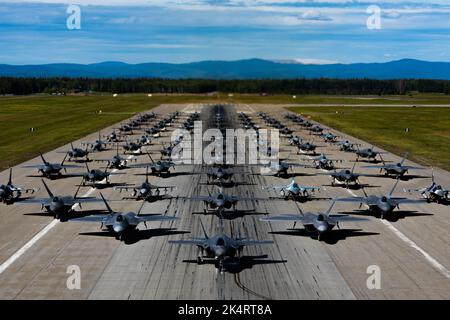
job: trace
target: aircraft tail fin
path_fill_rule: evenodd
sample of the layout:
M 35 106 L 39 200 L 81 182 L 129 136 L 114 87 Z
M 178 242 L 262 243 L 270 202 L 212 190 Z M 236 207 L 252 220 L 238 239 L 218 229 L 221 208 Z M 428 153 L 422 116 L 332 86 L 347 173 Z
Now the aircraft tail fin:
M 334 197 L 330 206 L 325 213 L 328 217 L 329 216 L 336 202 L 336 200 Z
M 46 191 L 51 199 L 52 198 L 55 196 L 53 194 L 43 179 L 41 179 L 42 182 L 46 190 Z
M 434 168 L 432 168 L 432 174 L 431 175 L 433 185 L 435 183 Z
M 351 172 L 353 175 L 354 171 L 356 165 L 356 161 L 353 165 Z
M 79 184 L 74 196 L 74 199 L 76 199 L 79 191 L 84 180 L 84 178 L 83 176 L 81 183 Z
M 201 219 L 199 219 L 202 230 L 206 239 L 209 239 L 209 237 L 207 233 L 206 234 L 206 230 L 203 224 Z
M 409 154 L 409 152 L 406 152 L 403 157 L 400 163 L 402 166 L 408 156 Z
M 100 193 L 102 199 L 106 207 L 110 214 L 113 214 L 114 212 L 109 205 L 104 197 L 102 193 Z
M 47 162 L 43 156 L 42 153 L 39 153 L 42 160 L 45 165 L 47 164 Z
M 389 191 L 388 198 L 389 198 L 391 197 L 397 186 L 400 180 L 397 178 L 397 180 L 394 185 L 390 192 Z
M 8 185 L 12 185 L 12 168 L 10 168 L 9 178 L 8 183 Z
M 148 176 L 149 175 L 148 166 L 146 166 L 146 183 L 150 182 L 149 181 Z

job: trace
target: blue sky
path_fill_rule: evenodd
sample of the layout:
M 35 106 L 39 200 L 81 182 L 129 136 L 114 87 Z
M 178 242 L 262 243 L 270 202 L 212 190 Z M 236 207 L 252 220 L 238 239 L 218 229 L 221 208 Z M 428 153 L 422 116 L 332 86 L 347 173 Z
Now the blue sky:
M 408 58 L 436 61 L 450 61 L 450 0 L 410 1 L 394 0 L 369 1 L 345 0 L 113 0 L 44 0 L 38 1 L 0 0 L 0 63 L 15 64 L 36 64 L 62 62 L 83 63 L 92 63 L 104 61 L 121 61 L 130 63 L 153 62 L 173 62 L 178 63 L 205 60 L 232 60 L 252 58 L 260 58 L 274 60 L 295 60 L 305 63 L 327 63 L 380 62 Z M 81 9 L 81 30 L 68 30 L 65 24 L 69 15 L 65 12 L 69 4 L 78 4 Z M 369 30 L 366 24 L 369 15 L 366 11 L 371 4 L 381 7 L 381 29 Z

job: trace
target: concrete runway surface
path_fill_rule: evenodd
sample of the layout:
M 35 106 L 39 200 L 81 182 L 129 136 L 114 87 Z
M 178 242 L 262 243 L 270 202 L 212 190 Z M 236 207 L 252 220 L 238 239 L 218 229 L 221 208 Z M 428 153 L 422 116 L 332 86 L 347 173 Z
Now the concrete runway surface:
M 173 199 L 144 204 L 143 212 L 176 215 L 180 220 L 149 223 L 147 229 L 141 225 L 139 240 L 132 243 L 121 242 L 112 237 L 95 235 L 100 231 L 98 224 L 58 222 L 50 216 L 29 214 L 41 212 L 40 205 L 0 205 L 0 299 L 450 299 L 450 210 L 447 206 L 435 204 L 401 205 L 401 212 L 412 210 L 418 213 L 392 222 L 371 217 L 365 222 L 343 222 L 331 241 L 319 241 L 290 230 L 292 223 L 263 222 L 258 219 L 266 214 L 299 213 L 299 206 L 304 211 L 327 210 L 330 201 L 311 201 L 303 204 L 284 200 L 255 200 L 238 202 L 238 209 L 254 209 L 256 213 L 224 222 L 226 234 L 239 232 L 255 240 L 273 240 L 274 244 L 244 248 L 243 254 L 254 258 L 234 273 L 218 273 L 213 265 L 185 262 L 197 258 L 197 248 L 172 245 L 167 241 L 202 236 L 199 221 L 200 217 L 210 235 L 217 231 L 219 219 L 213 215 L 193 215 L 192 212 L 203 211 L 203 203 L 183 199 L 190 196 L 203 195 L 216 191 L 218 187 L 202 185 L 206 182 L 206 174 L 190 175 L 191 171 L 200 171 L 200 165 L 176 167 L 173 172 L 178 174 L 166 178 L 150 176 L 150 182 L 157 185 L 177 185 Z M 234 180 L 253 184 L 224 189 L 227 193 L 249 197 L 265 198 L 277 196 L 276 192 L 263 190 L 261 186 L 286 184 L 291 180 L 270 176 L 260 176 L 254 168 L 245 167 L 243 172 L 235 174 Z M 239 128 L 237 112 L 245 112 L 259 125 L 264 125 L 255 112 L 264 111 L 296 130 L 296 134 L 307 139 L 312 139 L 310 133 L 282 117 L 284 110 L 281 106 L 226 105 L 226 118 Z M 363 195 L 362 191 L 330 186 L 331 178 L 325 175 L 300 176 L 295 179 L 302 185 L 321 186 L 320 197 Z M 13 167 L 13 184 L 22 187 L 39 187 L 36 197 L 47 197 L 39 178 L 25 177 L 36 173 L 35 169 L 20 168 L 26 164 L 41 164 L 39 157 Z M 199 110 L 204 121 L 214 116 L 212 107 L 207 105 L 162 105 L 152 110 L 161 115 L 178 110 L 186 114 Z M 371 185 L 365 190 L 370 194 L 383 195 L 393 187 L 394 179 L 362 177 L 360 182 Z M 46 182 L 55 193 L 62 195 L 73 195 L 81 178 L 68 178 Z M 354 153 L 345 153 L 315 138 L 321 146 L 317 152 L 345 160 L 339 167 L 352 167 L 355 159 Z M 400 182 L 395 195 L 419 198 L 418 194 L 405 194 L 402 190 L 428 186 L 431 182 L 429 177 Z M 146 178 L 134 173 L 144 173 L 146 169 L 128 169 L 125 174 L 111 177 L 111 181 L 137 184 Z M 66 284 L 68 277 L 67 268 L 72 265 L 80 266 L 81 273 L 81 289 L 69 290 Z M 381 273 L 381 289 L 367 289 L 367 268 L 373 265 L 379 266 Z M 113 210 L 137 211 L 142 203 L 137 201 L 112 201 Z M 44 155 L 49 161 L 59 163 L 65 155 L 55 152 L 69 150 L 69 144 Z M 450 188 L 450 173 L 436 168 L 435 173 L 441 185 Z M 127 195 L 111 188 L 101 190 L 107 199 L 118 200 Z M 332 213 L 346 212 L 358 209 L 358 204 L 338 203 Z M 84 186 L 80 191 L 81 195 L 99 196 L 99 191 Z M 84 210 L 105 209 L 102 202 L 82 205 Z M 116 150 L 92 154 L 91 158 L 110 158 Z M 355 171 L 377 173 L 375 169 L 360 168 L 367 163 L 357 162 Z M 81 141 L 94 141 L 98 133 L 94 133 L 73 143 L 78 147 Z M 323 171 L 314 169 L 294 169 L 294 172 L 311 174 Z M 382 156 L 387 161 L 399 161 L 398 156 L 387 153 Z M 8 170 L 0 173 L 0 184 L 8 180 Z M 293 151 L 289 158 L 293 162 L 304 156 Z M 432 173 L 427 169 L 410 173 L 427 176 Z M 282 149 L 290 149 L 286 138 L 281 138 Z M 149 150 L 159 150 L 159 145 L 150 145 Z M 361 143 L 369 148 L 367 143 L 348 137 L 352 141 Z M 148 157 L 143 155 L 137 160 L 148 162 Z M 98 168 L 104 165 L 92 162 L 90 166 Z M 112 131 L 113 126 L 101 131 L 105 133 Z M 170 130 L 163 139 L 169 142 Z M 336 135 L 348 136 L 331 129 Z

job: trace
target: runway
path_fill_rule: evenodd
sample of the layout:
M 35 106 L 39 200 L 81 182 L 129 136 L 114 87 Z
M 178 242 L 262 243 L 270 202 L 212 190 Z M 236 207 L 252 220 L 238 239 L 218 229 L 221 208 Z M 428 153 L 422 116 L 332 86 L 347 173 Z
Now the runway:
M 191 213 L 203 211 L 203 203 L 185 199 L 217 191 L 217 187 L 204 185 L 207 175 L 189 173 L 201 171 L 201 165 L 178 166 L 174 171 L 175 175 L 166 178 L 150 176 L 151 184 L 177 186 L 172 199 L 144 204 L 143 213 L 157 213 L 180 218 L 173 222 L 150 222 L 148 229 L 140 225 L 139 240 L 131 243 L 120 242 L 113 237 L 99 236 L 100 226 L 96 224 L 59 222 L 50 216 L 30 215 L 41 212 L 40 205 L 0 205 L 0 299 L 307 299 L 450 299 L 450 208 L 439 204 L 401 205 L 401 211 L 416 210 L 416 215 L 401 217 L 396 221 L 385 221 L 370 216 L 366 222 L 343 223 L 331 241 L 318 241 L 291 229 L 292 223 L 263 222 L 258 219 L 265 215 L 298 214 L 299 210 L 315 212 L 328 209 L 329 201 L 312 201 L 305 203 L 281 200 L 255 200 L 238 202 L 238 210 L 254 209 L 255 213 L 224 221 L 226 234 L 241 234 L 256 240 L 273 240 L 274 244 L 244 248 L 243 254 L 248 257 L 248 262 L 235 272 L 218 273 L 212 264 L 198 265 L 185 260 L 196 260 L 197 248 L 172 245 L 167 241 L 202 236 L 199 218 L 205 224 L 208 234 L 213 235 L 218 229 L 218 218 L 213 215 L 195 215 Z M 240 127 L 237 116 L 238 112 L 246 112 L 258 125 L 265 126 L 257 115 L 257 111 L 264 111 L 296 130 L 295 134 L 306 139 L 312 139 L 323 147 L 318 148 L 318 153 L 326 153 L 329 158 L 341 158 L 345 161 L 336 165 L 352 168 L 356 155 L 339 151 L 337 147 L 322 142 L 291 122 L 282 118 L 283 108 L 275 105 L 226 105 L 226 118 L 235 127 Z M 226 193 L 253 198 L 266 198 L 278 196 L 277 192 L 262 190 L 262 186 L 287 184 L 291 180 L 270 176 L 260 176 L 257 169 L 248 167 L 235 175 L 234 180 L 250 184 L 225 189 Z M 363 196 L 363 191 L 330 186 L 331 178 L 325 175 L 300 176 L 295 179 L 302 185 L 319 186 L 323 189 L 317 196 L 331 198 L 336 197 Z M 46 193 L 39 178 L 26 177 L 37 172 L 20 166 L 40 163 L 39 157 L 13 167 L 13 185 L 41 189 L 32 196 L 45 197 Z M 162 105 L 151 110 L 162 116 L 177 110 L 186 114 L 199 111 L 205 124 L 215 114 L 211 105 L 181 105 Z M 361 182 L 370 185 L 366 190 L 368 194 L 383 195 L 393 187 L 394 179 L 361 177 Z M 47 182 L 55 194 L 73 195 L 80 178 L 68 178 Z M 429 177 L 400 182 L 395 195 L 419 198 L 417 194 L 404 193 L 403 189 L 421 188 L 431 184 Z M 126 175 L 113 176 L 110 181 L 137 184 L 146 179 L 133 174 L 144 173 L 146 169 L 126 169 Z M 66 282 L 69 276 L 67 268 L 74 265 L 79 266 L 81 273 L 81 289 L 68 290 Z M 368 289 L 368 266 L 379 266 L 381 273 L 381 289 Z M 137 201 L 110 201 L 114 210 L 137 211 L 142 203 Z M 67 151 L 71 145 L 66 145 L 44 155 L 48 161 L 60 163 L 64 155 L 56 151 Z M 450 172 L 435 168 L 435 175 L 444 187 L 450 188 Z M 303 162 L 284 137 L 280 138 L 282 149 L 293 150 L 289 155 L 291 162 Z M 357 204 L 338 203 L 332 213 L 347 212 L 359 209 Z M 125 194 L 110 188 L 100 190 L 107 199 L 120 200 Z M 81 195 L 99 196 L 99 190 L 83 187 L 80 191 Z M 92 154 L 92 158 L 109 158 L 115 154 L 115 150 Z M 377 170 L 360 168 L 367 163 L 357 162 L 355 171 L 363 173 L 377 173 Z M 83 141 L 91 141 L 97 139 L 97 132 L 72 143 L 77 146 Z M 371 145 L 332 129 L 334 133 L 366 146 Z M 293 169 L 297 173 L 313 174 L 322 171 L 315 169 Z M 83 209 L 104 209 L 103 203 L 83 205 Z M 387 161 L 399 162 L 400 157 L 387 153 L 382 156 Z M 9 171 L 0 173 L 0 183 L 7 182 Z M 421 170 L 411 174 L 430 176 L 430 170 Z M 148 157 L 138 155 L 138 162 L 148 162 Z M 149 150 L 158 152 L 160 145 L 150 145 Z M 170 131 L 163 138 L 167 143 L 170 139 Z M 115 125 L 101 131 L 110 133 Z M 91 163 L 92 168 L 102 164 Z

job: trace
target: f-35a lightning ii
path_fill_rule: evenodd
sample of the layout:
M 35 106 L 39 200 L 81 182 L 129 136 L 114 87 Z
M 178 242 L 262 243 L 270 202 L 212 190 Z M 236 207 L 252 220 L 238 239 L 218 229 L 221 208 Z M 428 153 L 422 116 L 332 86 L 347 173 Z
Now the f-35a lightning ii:
M 355 162 L 351 170 L 347 169 L 344 169 L 339 171 L 335 171 L 331 173 L 326 173 L 326 175 L 331 175 L 332 179 L 331 185 L 333 186 L 337 183 L 343 185 L 348 189 L 350 185 L 351 184 L 356 187 L 356 186 L 360 186 L 360 182 L 359 182 L 358 178 L 362 176 L 367 177 L 380 177 L 380 175 L 366 174 L 359 174 L 354 172 L 354 171 L 356 164 Z M 322 173 L 318 173 L 319 176 Z
M 31 165 L 21 166 L 24 168 L 36 168 L 41 175 L 49 179 L 53 179 L 65 177 L 70 177 L 73 175 L 62 175 L 61 170 L 68 171 L 65 169 L 72 168 L 79 168 L 79 166 L 75 165 L 64 165 L 64 163 L 68 155 L 66 154 L 61 163 L 59 164 L 51 163 L 45 160 L 45 159 L 41 153 L 40 152 L 40 156 L 42 160 L 43 164 L 37 165 Z
M 151 154 L 146 154 L 150 157 L 151 163 L 139 163 L 141 164 L 130 165 L 130 167 L 135 168 L 139 168 L 148 167 L 150 168 L 153 175 L 161 176 L 164 175 L 169 175 L 170 173 L 170 169 L 172 166 L 175 170 L 175 163 L 168 161 L 159 160 L 155 162 L 150 155 Z
M 78 174 L 76 174 L 83 177 L 82 185 L 85 186 L 88 182 L 91 186 L 95 188 L 99 186 L 99 182 L 105 180 L 107 186 L 110 184 L 109 180 L 109 176 L 112 175 L 116 175 L 121 174 L 123 173 L 111 172 L 107 172 L 108 168 L 106 167 L 104 171 L 99 169 L 89 169 L 89 168 L 86 162 L 86 166 L 87 172 Z
M 148 202 L 152 202 L 163 199 L 170 199 L 171 197 L 167 195 L 167 192 L 177 188 L 174 186 L 156 186 L 151 184 L 148 179 L 148 168 L 147 166 L 146 176 L 146 180 L 142 184 L 131 187 L 122 187 L 124 186 L 115 187 L 115 189 L 120 191 L 124 190 L 127 191 L 132 190 L 133 192 L 130 197 L 123 198 L 123 200 L 144 200 Z M 163 195 L 161 194 L 161 190 L 164 190 L 165 194 Z
M 320 191 L 319 187 L 304 186 L 300 186 L 293 178 L 290 183 L 286 185 L 274 186 L 267 187 L 263 186 L 262 189 L 264 190 L 271 189 L 276 190 L 280 190 L 280 195 L 286 200 L 291 199 L 295 201 L 299 201 L 303 202 L 312 199 L 310 192 Z
M 9 179 L 6 185 L 0 185 L 0 201 L 8 205 L 12 204 L 17 201 L 22 200 L 20 198 L 23 192 L 28 193 L 32 193 L 36 192 L 40 189 L 39 188 L 29 189 L 23 189 L 19 187 L 14 186 L 12 183 L 12 168 L 10 168 Z
M 146 222 L 153 221 L 171 221 L 178 218 L 170 216 L 165 216 L 158 214 L 140 214 L 145 203 L 144 200 L 137 214 L 133 212 L 117 212 L 113 211 L 101 193 L 100 194 L 109 213 L 108 215 L 102 215 L 82 217 L 68 220 L 68 221 L 79 222 L 90 222 L 101 223 L 101 228 L 106 227 L 110 233 L 114 235 L 119 240 L 125 240 L 132 235 L 137 230 L 137 226 L 142 222 L 146 227 Z
M 423 198 L 427 200 L 427 202 L 434 202 L 440 204 L 446 204 L 446 205 L 450 204 L 450 190 L 446 189 L 445 189 L 440 185 L 436 183 L 434 174 L 434 170 L 432 170 L 432 184 L 428 187 L 427 187 L 420 189 L 415 189 L 405 190 L 405 192 L 420 192 Z
M 81 208 L 81 203 L 94 203 L 102 200 L 94 197 L 78 197 L 78 193 L 80 189 L 80 185 L 73 196 L 64 196 L 54 195 L 50 189 L 47 185 L 43 179 L 42 182 L 47 192 L 49 198 L 36 198 L 25 200 L 19 204 L 40 204 L 42 210 L 44 209 L 56 219 L 65 220 L 69 214 L 75 213 L 75 205 L 77 205 Z
M 338 197 L 337 201 L 344 202 L 351 202 L 360 203 L 360 208 L 364 203 L 367 207 L 368 211 L 376 216 L 378 216 L 382 219 L 386 216 L 391 216 L 395 214 L 394 211 L 395 209 L 400 207 L 401 204 L 415 204 L 426 203 L 425 199 L 410 199 L 392 196 L 398 184 L 399 180 L 397 180 L 391 190 L 387 195 L 383 196 L 377 196 L 373 195 L 369 196 L 367 194 L 363 189 L 365 197 L 339 198 Z
M 372 159 L 375 163 L 376 161 L 376 157 L 379 155 L 382 160 L 381 153 L 381 152 L 374 151 L 373 146 L 372 148 L 362 149 L 363 150 L 358 149 L 355 153 L 357 157 L 355 161 L 359 161 L 360 158 L 366 159 L 370 162 Z
M 332 209 L 335 204 L 336 200 L 333 200 L 329 208 L 325 212 L 317 213 L 303 213 L 302 211 L 300 215 L 288 214 L 283 215 L 260 218 L 261 221 L 268 221 L 281 222 L 292 221 L 294 222 L 293 229 L 295 228 L 297 222 L 300 222 L 303 226 L 306 232 L 311 235 L 316 236 L 319 241 L 328 233 L 335 227 L 339 227 L 339 222 L 348 221 L 365 221 L 368 219 L 352 217 L 343 215 L 330 215 Z
M 205 229 L 200 219 L 200 221 L 204 236 L 203 238 L 194 238 L 187 240 L 169 240 L 169 243 L 179 245 L 190 245 L 197 246 L 199 250 L 197 261 L 198 264 L 203 264 L 205 259 L 215 259 L 217 269 L 222 273 L 226 270 L 228 263 L 230 263 L 237 254 L 239 259 L 244 246 L 272 244 L 274 242 L 269 240 L 261 241 L 253 240 L 246 238 L 233 238 L 225 234 L 223 230 L 223 226 L 221 226 L 221 232 L 211 237 L 207 234 Z
M 342 162 L 342 160 L 334 159 L 330 159 L 325 156 L 327 155 L 321 154 L 320 156 L 314 157 L 310 159 L 302 159 L 308 161 L 312 161 L 315 163 L 315 167 L 318 169 L 329 170 L 334 170 L 336 169 L 334 163 L 335 162 Z

